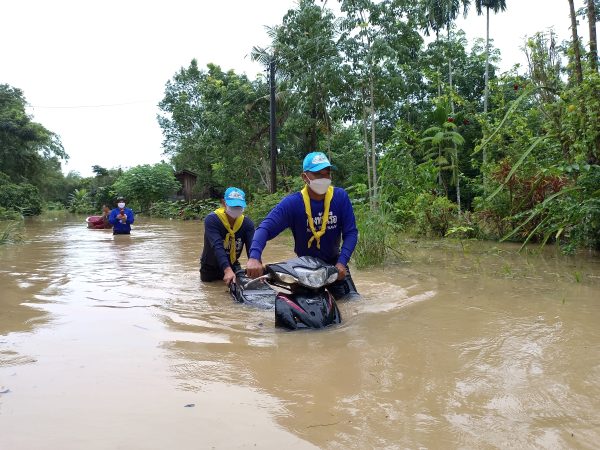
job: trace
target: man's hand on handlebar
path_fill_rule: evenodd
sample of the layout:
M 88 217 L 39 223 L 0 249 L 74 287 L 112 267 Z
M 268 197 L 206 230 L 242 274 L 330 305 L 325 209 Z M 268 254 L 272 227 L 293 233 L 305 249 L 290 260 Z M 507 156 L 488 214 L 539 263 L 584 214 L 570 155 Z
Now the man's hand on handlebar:
M 227 286 L 233 282 L 235 282 L 236 278 L 235 274 L 231 267 L 227 267 L 224 271 L 224 275 L 223 280 Z
M 256 278 L 262 276 L 264 272 L 264 268 L 262 264 L 259 260 L 253 258 L 249 258 L 246 265 L 246 273 L 248 277 L 252 278 Z
M 341 263 L 337 263 L 335 267 L 337 268 L 338 272 L 338 280 L 343 280 L 346 276 L 347 270 L 345 265 Z

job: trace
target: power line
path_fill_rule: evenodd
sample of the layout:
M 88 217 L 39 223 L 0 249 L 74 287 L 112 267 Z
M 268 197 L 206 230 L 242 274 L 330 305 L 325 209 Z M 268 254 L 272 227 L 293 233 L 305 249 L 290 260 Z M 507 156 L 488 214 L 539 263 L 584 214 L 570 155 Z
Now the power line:
M 145 100 L 141 101 L 138 101 L 122 103 L 105 104 L 89 105 L 65 105 L 59 106 L 51 105 L 53 106 L 41 105 L 26 105 L 30 108 L 51 109 L 72 109 L 95 108 L 100 108 L 111 107 L 126 106 L 145 103 L 154 103 L 154 100 Z

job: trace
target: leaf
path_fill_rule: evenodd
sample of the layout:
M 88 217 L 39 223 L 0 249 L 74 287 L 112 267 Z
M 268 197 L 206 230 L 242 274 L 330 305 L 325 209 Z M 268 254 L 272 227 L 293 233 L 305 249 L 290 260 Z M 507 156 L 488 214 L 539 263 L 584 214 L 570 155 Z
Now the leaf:
M 521 156 L 518 161 L 514 164 L 509 173 L 505 179 L 498 187 L 487 199 L 488 202 L 496 196 L 502 189 L 514 174 L 519 167 L 525 159 L 538 144 L 544 140 L 547 136 L 539 136 L 532 144 Z
M 496 129 L 492 133 L 492 134 L 485 139 L 480 145 L 476 146 L 472 154 L 474 155 L 483 149 L 502 128 L 504 124 L 507 120 L 521 103 L 525 97 L 541 88 L 536 88 L 532 90 L 525 90 L 513 103 L 510 107 L 502 120 Z
M 465 141 L 463 137 L 460 134 L 456 133 L 452 133 L 451 138 L 452 136 L 452 142 L 456 144 L 457 145 L 461 146 L 463 145 Z
M 548 203 L 555 198 L 570 192 L 581 189 L 581 187 L 574 187 L 570 188 L 566 188 L 546 198 L 542 203 L 538 204 L 527 219 L 511 232 L 500 240 L 501 243 L 514 235 L 517 231 L 523 227 L 528 223 L 537 215 L 542 212 L 546 205 Z
M 523 243 L 519 250 L 519 252 L 524 248 L 529 241 L 534 235 L 536 231 L 550 219 L 544 219 L 532 230 Z
M 444 138 L 444 133 L 440 131 L 441 132 L 436 133 L 436 134 L 432 139 L 432 143 L 437 145 L 437 144 L 441 143 Z

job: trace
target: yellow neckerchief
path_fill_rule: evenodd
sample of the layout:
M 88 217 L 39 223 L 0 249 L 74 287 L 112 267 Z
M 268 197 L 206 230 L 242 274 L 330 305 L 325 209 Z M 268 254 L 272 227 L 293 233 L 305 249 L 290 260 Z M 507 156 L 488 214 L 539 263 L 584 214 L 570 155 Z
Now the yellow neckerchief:
M 309 226 L 313 235 L 308 242 L 308 248 L 310 248 L 313 241 L 316 241 L 317 249 L 320 249 L 320 239 L 326 231 L 327 223 L 328 222 L 330 206 L 334 191 L 333 185 L 329 187 L 325 195 L 324 204 L 324 209 L 320 231 L 317 232 L 314 225 L 310 203 L 310 199 L 308 191 L 308 186 L 305 186 L 301 191 L 301 195 L 302 195 Z
M 227 216 L 224 207 L 220 207 L 214 211 L 221 221 L 227 230 L 228 234 L 225 238 L 225 243 L 229 238 L 230 242 L 230 255 L 229 255 L 231 263 L 234 263 L 236 259 L 235 233 L 240 229 L 244 219 L 244 215 L 243 214 L 235 220 L 233 228 L 231 227 Z

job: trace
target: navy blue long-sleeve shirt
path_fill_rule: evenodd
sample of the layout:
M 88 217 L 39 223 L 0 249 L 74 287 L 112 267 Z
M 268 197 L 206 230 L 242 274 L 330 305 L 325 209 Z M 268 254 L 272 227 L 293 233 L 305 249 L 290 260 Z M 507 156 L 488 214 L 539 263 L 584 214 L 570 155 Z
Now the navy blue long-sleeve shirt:
M 117 217 L 120 213 L 120 208 L 116 208 L 111 211 L 109 217 L 108 221 L 113 225 L 113 234 L 126 234 L 130 233 L 131 226 L 134 222 L 134 213 L 132 209 L 126 207 L 123 209 L 124 213 L 127 217 L 126 223 L 122 223 Z
M 230 247 L 230 240 L 225 241 L 228 232 L 216 213 L 212 212 L 205 217 L 204 222 L 204 245 L 201 257 L 201 270 L 209 272 L 223 272 L 226 268 L 231 266 L 229 255 Z M 236 256 L 236 262 L 239 257 L 245 244 L 247 255 L 254 235 L 254 223 L 248 217 L 244 217 L 241 227 L 235 234 Z
M 307 242 L 313 235 L 309 227 L 303 199 L 300 192 L 293 193 L 285 197 L 267 216 L 256 230 L 250 249 L 249 257 L 260 260 L 267 241 L 272 239 L 289 227 L 294 237 L 295 244 L 294 251 L 299 256 L 313 256 L 318 257 L 330 264 L 340 263 L 347 265 L 356 245 L 358 238 L 358 231 L 352 206 L 348 195 L 344 189 L 336 187 L 331 201 L 326 233 L 320 238 L 320 249 L 317 249 L 316 242 L 312 241 L 310 249 Z M 311 200 L 310 201 L 315 230 L 320 230 L 324 211 L 324 200 Z

